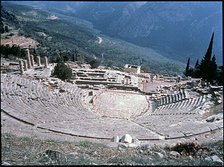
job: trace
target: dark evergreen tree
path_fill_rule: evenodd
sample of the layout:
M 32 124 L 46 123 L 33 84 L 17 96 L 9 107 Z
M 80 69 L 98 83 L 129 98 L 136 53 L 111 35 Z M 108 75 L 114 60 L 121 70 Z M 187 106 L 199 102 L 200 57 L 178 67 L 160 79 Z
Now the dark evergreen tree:
M 59 55 L 58 55 L 55 62 L 58 63 L 60 63 L 64 61 L 64 59 Z
M 203 79 L 207 81 L 209 80 L 209 74 L 208 76 L 210 69 L 209 70 L 210 65 L 212 52 L 213 40 L 214 36 L 214 32 L 213 31 L 209 46 L 206 53 L 199 66 L 199 74 L 201 77 Z
M 198 58 L 195 64 L 195 68 L 196 70 L 199 66 L 199 60 Z
M 69 54 L 67 52 L 63 52 L 65 53 L 62 53 L 62 57 L 64 61 L 64 62 L 69 61 Z
M 210 65 L 208 76 L 208 81 L 211 82 L 215 80 L 217 76 L 217 67 L 215 55 L 212 57 L 212 59 Z
M 26 57 L 26 53 L 25 49 L 21 49 L 21 57 L 24 58 Z
M 72 57 L 72 61 L 75 62 L 75 54 L 73 52 Z
M 5 31 L 5 32 L 9 32 L 9 27 L 7 26 L 4 27 Z
M 76 57 L 73 57 L 73 62 L 77 61 L 78 59 L 78 52 L 75 48 L 75 55 L 74 56 Z
M 4 25 L 2 21 L 0 21 L 0 33 L 4 33 L 5 32 Z
M 97 59 L 92 59 L 94 60 L 90 61 L 91 68 L 93 69 L 94 68 L 98 68 L 99 64 L 100 66 L 100 61 Z
M 189 76 L 189 72 L 190 64 L 190 59 L 189 57 L 187 63 L 186 68 L 184 74 L 185 76 Z

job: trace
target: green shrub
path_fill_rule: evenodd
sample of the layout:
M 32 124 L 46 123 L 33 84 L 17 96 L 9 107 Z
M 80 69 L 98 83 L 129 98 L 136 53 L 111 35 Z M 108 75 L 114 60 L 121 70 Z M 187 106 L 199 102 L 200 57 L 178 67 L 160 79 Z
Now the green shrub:
M 72 75 L 72 69 L 63 62 L 59 62 L 55 67 L 54 69 L 53 76 L 55 76 L 61 79 L 62 80 L 71 79 Z
M 94 68 L 98 68 L 99 64 L 100 66 L 100 61 L 97 59 L 92 59 L 94 60 L 90 61 L 91 68 L 93 69 Z

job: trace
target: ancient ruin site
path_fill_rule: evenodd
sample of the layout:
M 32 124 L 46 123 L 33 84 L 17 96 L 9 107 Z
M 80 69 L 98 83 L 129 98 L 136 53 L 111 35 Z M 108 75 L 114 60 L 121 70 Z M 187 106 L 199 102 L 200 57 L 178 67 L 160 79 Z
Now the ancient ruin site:
M 157 144 L 173 143 L 190 141 L 203 142 L 210 142 L 222 140 L 223 136 L 223 87 L 209 85 L 199 79 L 175 77 L 149 74 L 141 72 L 141 67 L 129 64 L 125 65 L 123 71 L 106 69 L 101 66 L 96 69 L 90 69 L 88 64 L 79 65 L 74 62 L 66 62 L 72 68 L 73 78 L 64 82 L 57 78 L 52 77 L 51 73 L 56 64 L 52 63 L 48 63 L 48 57 L 43 58 L 37 57 L 37 61 L 34 61 L 34 57 L 27 48 L 27 59 L 19 59 L 12 61 L 2 58 L 1 61 L 1 127 L 2 133 L 11 133 L 20 136 L 37 137 L 43 139 L 55 139 L 63 141 L 78 141 L 87 140 L 107 144 L 113 147 L 123 142 L 128 147 L 136 147 L 144 143 Z M 12 72 L 7 72 L 10 68 Z
M 222 7 L 221 2 L 155 2 L 140 1 L 126 2 L 92 2 L 78 1 L 74 2 L 42 1 L 2 1 L 1 8 L 0 34 L 1 72 L 1 165 L 102 165 L 193 166 L 224 166 L 223 145 L 223 88 Z

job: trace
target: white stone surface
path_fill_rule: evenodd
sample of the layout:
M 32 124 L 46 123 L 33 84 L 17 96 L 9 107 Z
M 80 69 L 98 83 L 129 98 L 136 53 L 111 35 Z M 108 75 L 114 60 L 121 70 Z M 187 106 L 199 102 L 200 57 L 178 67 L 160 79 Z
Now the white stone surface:
M 163 154 L 159 152 L 155 152 L 155 156 L 156 154 L 159 158 L 163 158 L 165 156 Z
M 223 164 L 223 161 L 216 155 L 214 155 L 210 157 L 209 156 L 205 158 L 206 161 L 210 161 L 217 162 Z
M 125 134 L 123 137 L 122 135 L 121 142 L 126 143 L 132 143 L 132 138 L 129 134 Z
M 215 162 L 223 163 L 223 161 L 216 155 L 212 155 L 214 156 L 211 156 L 212 161 Z
M 113 142 L 118 143 L 119 141 L 119 136 L 115 136 L 114 138 L 113 136 Z

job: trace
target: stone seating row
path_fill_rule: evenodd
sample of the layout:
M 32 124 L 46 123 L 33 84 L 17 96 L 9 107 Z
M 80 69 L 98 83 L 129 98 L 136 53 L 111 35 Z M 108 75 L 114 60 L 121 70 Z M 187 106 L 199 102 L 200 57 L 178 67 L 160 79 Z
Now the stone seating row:
M 104 137 L 111 138 L 116 135 L 120 135 L 124 133 L 134 134 L 137 138 L 145 138 L 158 139 L 159 137 L 157 134 L 138 125 L 130 121 L 121 119 L 107 118 L 99 118 L 95 119 L 78 119 L 74 121 L 64 122 L 53 122 L 49 124 L 41 124 L 39 125 L 45 128 L 51 128 L 51 129 L 63 132 L 68 133 L 79 135 L 95 137 Z
M 188 96 L 187 92 L 183 89 L 181 90 L 176 94 L 168 95 L 167 95 L 159 98 L 155 100 L 155 101 L 158 107 L 159 106 L 166 105 L 168 104 L 177 102 L 185 99 L 189 97 Z
M 81 103 L 75 103 L 71 106 L 66 105 L 60 105 L 57 100 L 57 96 L 53 96 L 53 94 L 51 94 L 46 86 L 42 85 L 36 80 L 28 80 L 28 79 L 15 76 L 11 77 L 13 78 L 8 77 L 8 82 L 4 83 L 6 80 L 5 76 L 1 84 L 2 88 L 1 94 L 8 94 L 7 98 L 2 103 L 9 105 L 23 117 L 30 118 L 30 120 L 36 120 L 33 122 L 40 123 L 51 121 L 58 121 L 66 119 L 67 120 L 73 118 L 82 118 L 88 115 L 93 118 L 96 116 L 93 113 L 89 112 L 81 105 L 79 107 L 75 104 L 79 104 Z M 75 99 L 79 102 L 79 97 L 76 97 L 76 95 L 80 95 L 80 90 L 76 89 L 79 93 L 75 94 Z M 64 94 L 64 100 L 67 100 L 66 94 Z M 35 95 L 33 96 L 37 98 L 32 99 L 30 95 Z M 17 85 L 24 85 L 24 88 Z M 74 102 L 73 100 L 69 102 Z
M 164 135 L 165 136 L 171 137 L 175 137 L 193 134 L 201 133 L 207 131 L 209 131 L 210 127 L 208 126 L 211 126 L 204 121 L 201 120 L 203 120 L 200 114 L 195 113 L 192 115 L 152 115 L 147 118 L 148 119 L 143 119 L 135 120 L 137 123 L 142 125 L 146 128 L 150 129 Z M 194 127 L 192 127 L 192 123 L 194 123 Z M 217 126 L 212 129 L 219 127 Z M 162 122 L 160 123 L 158 125 L 158 122 Z
M 37 101 L 28 99 L 27 98 L 23 98 L 16 96 L 9 96 L 12 98 L 9 98 L 6 100 L 11 107 L 12 107 L 16 110 L 19 110 L 17 111 L 22 117 L 26 117 L 31 119 L 29 120 L 35 120 L 35 122 L 42 122 L 42 121 L 46 122 L 59 121 L 59 117 L 60 119 L 61 120 L 75 118 L 80 118 L 80 119 L 85 117 L 85 112 L 79 111 L 78 112 L 76 108 L 67 107 L 58 105 L 57 106 L 51 105 L 50 107 L 42 106 L 40 104 L 38 100 Z
M 166 105 L 161 106 L 155 109 L 154 112 L 155 113 L 161 113 L 178 112 L 188 112 L 200 106 L 204 103 L 206 99 L 205 96 L 200 96 L 196 98 L 192 98 L 184 100 L 174 103 Z
M 19 83 L 19 81 L 13 82 L 13 84 L 11 84 L 12 82 L 9 81 L 8 84 L 10 91 L 12 91 L 11 88 L 11 87 L 14 83 L 17 83 L 21 85 L 26 85 L 28 89 L 28 90 L 24 88 L 21 88 L 17 90 L 23 89 L 22 92 L 26 94 L 26 93 L 30 94 L 30 92 L 34 92 L 34 95 L 37 95 L 37 97 L 46 97 L 46 99 L 50 99 L 54 98 L 50 95 L 53 95 L 46 92 L 48 92 L 47 89 L 48 89 L 47 87 L 43 87 L 41 88 L 38 83 L 38 81 L 35 82 L 35 80 L 31 81 L 31 82 L 30 84 L 28 80 L 28 83 L 24 83 L 24 79 L 22 79 L 22 81 L 21 79 Z M 45 89 L 44 91 L 40 91 L 40 89 Z M 36 88 L 39 87 L 39 89 L 38 90 L 34 88 Z M 69 100 L 72 98 L 66 98 Z M 75 89 L 74 92 L 78 90 L 76 89 Z M 66 96 L 62 98 L 68 97 L 69 96 Z M 14 85 L 15 87 L 16 89 L 16 85 Z M 16 91 L 15 88 L 14 91 Z M 79 99 L 79 97 L 76 98 Z M 15 76 L 14 78 L 16 78 Z M 25 81 L 27 81 L 26 79 Z M 72 102 L 71 100 L 70 102 Z M 74 103 L 73 105 L 75 105 Z M 35 85 L 36 84 L 38 85 Z M 65 100 L 66 102 L 66 99 Z

